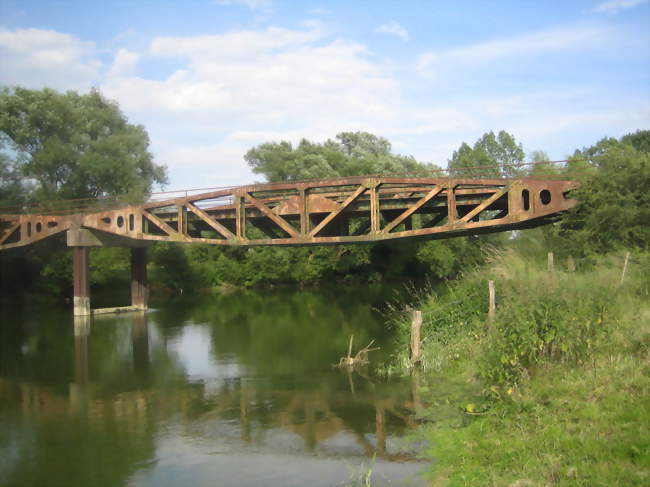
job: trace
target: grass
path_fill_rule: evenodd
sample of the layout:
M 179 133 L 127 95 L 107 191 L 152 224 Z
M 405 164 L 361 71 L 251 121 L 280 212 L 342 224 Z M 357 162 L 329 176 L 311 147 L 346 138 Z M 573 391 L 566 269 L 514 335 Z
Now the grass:
M 432 405 L 424 416 L 428 422 L 420 431 L 430 445 L 424 454 L 433 461 L 430 473 L 433 485 L 551 486 L 556 485 L 586 486 L 649 485 L 650 479 L 650 273 L 647 258 L 638 257 L 628 269 L 625 285 L 619 287 L 622 262 L 620 255 L 602 258 L 588 269 L 578 273 L 558 268 L 551 274 L 543 262 L 535 263 L 515 252 L 495 254 L 487 267 L 474 271 L 451 285 L 446 297 L 423 296 L 419 304 L 426 318 L 423 326 L 424 368 L 433 384 L 441 377 L 455 378 L 481 392 L 453 399 L 455 414 L 436 406 L 435 385 L 424 396 Z M 497 318 L 492 324 L 485 321 L 487 279 L 495 279 L 499 296 Z M 406 315 L 398 319 L 406 341 L 409 325 Z M 396 362 L 406 366 L 407 358 L 401 355 Z

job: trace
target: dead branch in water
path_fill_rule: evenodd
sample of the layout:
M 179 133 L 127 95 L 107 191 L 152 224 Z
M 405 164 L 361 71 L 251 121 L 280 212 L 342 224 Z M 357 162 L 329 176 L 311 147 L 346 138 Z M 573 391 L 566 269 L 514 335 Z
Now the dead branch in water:
M 347 356 L 341 357 L 338 364 L 335 365 L 338 367 L 353 367 L 357 365 L 364 365 L 368 363 L 368 353 L 375 350 L 377 350 L 381 347 L 371 347 L 375 340 L 373 340 L 365 347 L 358 351 L 354 358 L 351 354 L 352 350 L 353 339 L 353 335 L 351 335 L 348 348 L 348 352 Z

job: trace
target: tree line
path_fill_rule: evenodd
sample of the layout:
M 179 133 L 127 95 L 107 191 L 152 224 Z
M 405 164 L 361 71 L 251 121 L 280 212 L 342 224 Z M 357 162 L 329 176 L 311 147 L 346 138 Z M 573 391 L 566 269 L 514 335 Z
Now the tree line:
M 4 88 L 0 93 L 0 207 L 78 198 L 121 195 L 132 201 L 144 200 L 153 188 L 167 183 L 166 168 L 153 161 L 145 128 L 128 122 L 118 105 L 94 90 L 82 95 L 74 92 L 60 93 L 47 89 Z M 223 285 L 246 286 L 285 283 L 309 283 L 338 280 L 366 282 L 394 278 L 413 277 L 450 278 L 481 260 L 486 246 L 504 245 L 509 235 L 497 234 L 489 236 L 329 247 L 279 248 L 275 247 L 231 248 L 203 245 L 156 244 L 150 249 L 152 283 L 170 290 L 215 288 Z M 618 138 L 605 138 L 593 146 L 577 150 L 563 167 L 550 164 L 523 165 L 527 154 L 511 133 L 488 131 L 471 145 L 464 142 L 451 156 L 446 169 L 459 177 L 508 177 L 561 175 L 584 182 L 575 195 L 582 203 L 558 224 L 538 230 L 539 238 L 554 240 L 564 251 L 581 258 L 621 246 L 647 248 L 650 235 L 649 193 L 650 183 L 650 131 L 644 130 Z M 270 182 L 365 175 L 410 174 L 423 176 L 442 175 L 442 168 L 394 152 L 388 139 L 365 132 L 342 132 L 320 144 L 304 139 L 295 145 L 287 141 L 267 142 L 250 149 L 244 156 L 252 171 Z M 28 288 L 55 293 L 70 292 L 71 261 L 62 241 L 47 239 L 39 244 L 0 253 L 0 288 L 3 294 Z M 108 286 L 128 278 L 128 257 L 125 249 L 103 248 L 92 251 L 91 273 L 94 286 Z M 528 160 L 549 161 L 544 151 L 533 151 Z

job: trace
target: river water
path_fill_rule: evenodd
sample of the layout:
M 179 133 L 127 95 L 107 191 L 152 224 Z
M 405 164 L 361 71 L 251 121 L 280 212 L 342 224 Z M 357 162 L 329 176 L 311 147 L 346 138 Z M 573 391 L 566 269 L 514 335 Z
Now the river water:
M 154 302 L 150 311 L 73 321 L 70 310 L 53 306 L 3 305 L 0 315 L 0 486 L 328 486 L 347 485 L 371 471 L 373 485 L 424 485 L 421 473 L 427 465 L 417 460 L 407 436 L 416 426 L 415 411 L 421 407 L 414 384 L 405 379 L 381 379 L 373 367 L 389 359 L 395 343 L 384 313 L 387 300 L 400 299 L 393 289 L 377 286 L 359 288 L 342 286 L 335 289 L 233 292 L 225 295 L 198 298 L 178 297 Z M 374 340 L 381 349 L 370 354 L 371 366 L 355 372 L 332 367 L 347 351 L 349 336 L 354 335 L 354 350 Z

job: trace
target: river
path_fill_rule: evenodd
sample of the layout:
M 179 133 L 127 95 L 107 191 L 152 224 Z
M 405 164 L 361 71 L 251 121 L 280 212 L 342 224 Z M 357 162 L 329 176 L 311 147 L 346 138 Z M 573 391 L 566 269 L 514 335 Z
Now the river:
M 207 297 L 177 297 L 154 300 L 149 312 L 101 316 L 74 321 L 70 309 L 50 305 L 2 304 L 0 331 L 0 485 L 7 486 L 342 486 L 371 472 L 373 485 L 424 485 L 420 473 L 427 465 L 417 460 L 407 436 L 417 425 L 418 394 L 410 380 L 381 378 L 373 371 L 394 353 L 393 331 L 386 324 L 385 309 L 387 301 L 401 298 L 395 287 L 373 286 L 236 292 Z M 374 341 L 381 349 L 370 353 L 371 366 L 354 372 L 332 367 L 346 353 L 350 335 L 354 335 L 354 350 Z

